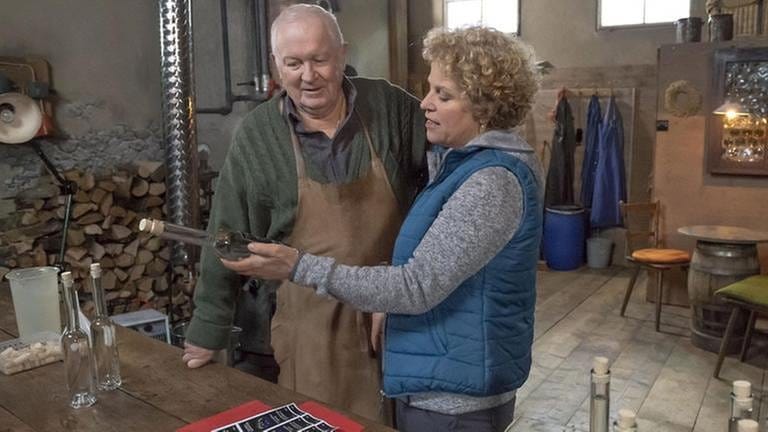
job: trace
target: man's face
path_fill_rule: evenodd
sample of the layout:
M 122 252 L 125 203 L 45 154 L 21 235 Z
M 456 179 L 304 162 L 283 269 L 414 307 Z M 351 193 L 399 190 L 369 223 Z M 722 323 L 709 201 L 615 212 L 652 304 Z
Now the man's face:
M 279 27 L 275 44 L 275 61 L 282 84 L 289 96 L 302 114 L 317 118 L 326 116 L 332 112 L 343 95 L 341 87 L 345 58 L 345 48 L 334 41 L 329 32 L 320 19 L 310 17 L 300 21 L 283 23 Z

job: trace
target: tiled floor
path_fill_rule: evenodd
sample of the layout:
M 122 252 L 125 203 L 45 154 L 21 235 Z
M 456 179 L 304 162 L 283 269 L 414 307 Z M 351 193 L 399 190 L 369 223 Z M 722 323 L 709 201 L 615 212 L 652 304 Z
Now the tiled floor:
M 689 338 L 689 309 L 665 305 L 662 310 L 662 332 L 654 332 L 654 304 L 645 302 L 645 279 L 639 279 L 625 318 L 618 314 L 630 272 L 619 267 L 603 270 L 584 269 L 572 272 L 539 272 L 533 365 L 530 376 L 518 393 L 516 421 L 511 430 L 515 432 L 544 431 L 588 431 L 589 387 L 590 367 L 594 356 L 601 355 L 611 359 L 611 419 L 615 418 L 618 408 L 629 408 L 637 411 L 640 431 L 672 431 L 719 432 L 727 430 L 729 395 L 732 380 L 745 379 L 752 382 L 755 395 L 755 410 L 763 421 L 768 413 L 768 406 L 761 406 L 762 390 L 765 386 L 766 345 L 764 336 L 756 336 L 747 363 L 739 363 L 736 357 L 727 358 L 719 379 L 711 378 L 717 355 L 693 346 Z

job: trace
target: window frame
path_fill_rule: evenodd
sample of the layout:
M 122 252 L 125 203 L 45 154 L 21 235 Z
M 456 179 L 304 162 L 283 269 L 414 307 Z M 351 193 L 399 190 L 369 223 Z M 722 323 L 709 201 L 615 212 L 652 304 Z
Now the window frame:
M 521 35 L 522 19 L 522 14 L 521 5 L 523 0 L 515 0 L 517 3 L 517 32 L 505 32 L 505 34 L 519 36 Z M 448 4 L 450 0 L 441 0 L 442 5 L 443 27 L 447 28 L 447 12 Z M 481 3 L 487 0 L 480 0 Z
M 640 23 L 617 25 L 604 26 L 602 23 L 602 3 L 606 0 L 597 0 L 596 17 L 596 29 L 598 32 L 603 31 L 611 31 L 629 29 L 627 30 L 636 29 L 652 29 L 668 27 L 676 21 L 671 21 L 648 23 Z M 694 0 L 688 0 L 688 16 L 690 17 L 694 7 Z M 648 0 L 642 0 L 645 2 Z

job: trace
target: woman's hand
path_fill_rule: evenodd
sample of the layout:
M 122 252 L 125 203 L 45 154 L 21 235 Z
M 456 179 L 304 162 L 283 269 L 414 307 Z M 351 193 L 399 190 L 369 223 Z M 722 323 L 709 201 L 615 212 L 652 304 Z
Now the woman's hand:
M 253 242 L 247 246 L 252 255 L 243 259 L 236 261 L 232 261 L 221 259 L 222 264 L 227 268 L 244 276 L 253 277 L 266 280 L 285 280 L 290 278 L 290 275 L 297 263 L 299 256 L 299 251 L 291 247 L 279 244 Z

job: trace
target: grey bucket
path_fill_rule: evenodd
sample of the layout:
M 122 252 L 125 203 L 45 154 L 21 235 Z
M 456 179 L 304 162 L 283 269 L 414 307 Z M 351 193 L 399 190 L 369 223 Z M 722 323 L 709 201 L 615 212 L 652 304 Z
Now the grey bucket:
M 681 18 L 675 22 L 676 30 L 676 43 L 701 42 L 701 31 L 703 23 L 702 19 L 698 17 Z
M 587 266 L 590 268 L 600 269 L 610 267 L 613 243 L 611 239 L 599 237 L 591 237 L 586 240 L 587 248 Z
M 715 15 L 711 15 L 709 19 L 709 40 L 713 42 L 722 41 L 729 41 L 733 39 L 734 27 L 734 20 L 732 14 L 717 14 Z

